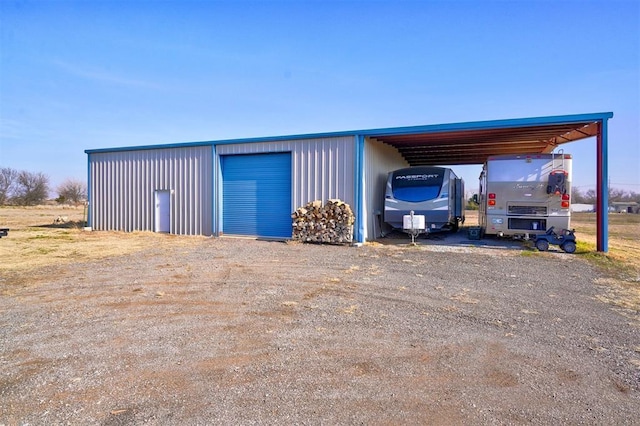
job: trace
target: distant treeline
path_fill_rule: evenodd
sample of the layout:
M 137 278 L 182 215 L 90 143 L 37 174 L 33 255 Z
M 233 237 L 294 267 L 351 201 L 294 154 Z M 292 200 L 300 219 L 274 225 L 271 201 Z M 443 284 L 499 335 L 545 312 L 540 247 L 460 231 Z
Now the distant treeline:
M 640 194 L 632 191 L 626 191 L 621 189 L 609 188 L 608 193 L 608 197 L 609 203 L 614 202 L 636 202 L 640 203 Z M 596 204 L 597 200 L 597 195 L 596 190 L 590 189 L 585 192 L 583 192 L 577 188 L 573 187 L 571 195 L 572 203 L 589 204 Z
M 41 172 L 33 172 L 21 170 L 17 170 L 9 167 L 0 167 L 0 206 L 7 205 L 30 206 L 41 204 L 48 200 L 51 190 L 48 176 Z M 85 201 L 87 192 L 85 183 L 75 179 L 67 179 L 55 189 L 58 195 L 56 201 L 62 204 L 79 204 Z

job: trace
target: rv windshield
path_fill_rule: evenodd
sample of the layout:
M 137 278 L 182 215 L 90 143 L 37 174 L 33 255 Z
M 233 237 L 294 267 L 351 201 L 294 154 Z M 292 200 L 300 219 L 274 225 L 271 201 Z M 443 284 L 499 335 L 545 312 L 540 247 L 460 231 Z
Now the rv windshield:
M 394 174 L 392 183 L 393 195 L 395 199 L 403 201 L 414 202 L 418 202 L 430 200 L 438 197 L 443 181 L 444 172 L 439 170 L 431 170 L 424 173 L 419 171 L 411 172 L 412 171 Z

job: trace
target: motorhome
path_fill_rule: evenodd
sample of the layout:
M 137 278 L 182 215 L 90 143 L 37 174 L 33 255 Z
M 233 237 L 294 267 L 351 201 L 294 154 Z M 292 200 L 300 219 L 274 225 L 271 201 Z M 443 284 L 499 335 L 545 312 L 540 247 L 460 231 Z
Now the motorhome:
M 464 222 L 465 199 L 464 194 L 464 183 L 450 168 L 418 166 L 400 169 L 389 173 L 385 193 L 384 222 L 396 229 L 403 230 L 403 217 L 410 214 L 425 217 L 425 233 L 449 230 L 457 231 L 460 224 Z
M 489 156 L 480 175 L 479 193 L 477 199 L 479 207 L 479 223 L 482 234 L 528 238 L 544 233 L 553 226 L 557 229 L 569 229 L 571 213 L 570 207 L 571 195 L 572 159 L 570 154 L 561 153 Z

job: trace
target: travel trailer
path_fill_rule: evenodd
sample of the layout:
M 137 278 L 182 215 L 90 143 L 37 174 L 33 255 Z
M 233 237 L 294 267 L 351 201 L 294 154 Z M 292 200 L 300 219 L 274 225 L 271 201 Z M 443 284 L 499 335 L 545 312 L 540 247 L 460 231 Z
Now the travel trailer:
M 400 169 L 389 173 L 385 193 L 384 222 L 393 228 L 402 230 L 404 228 L 403 217 L 409 215 L 414 216 L 424 216 L 424 233 L 453 230 L 457 231 L 460 224 L 464 222 L 465 197 L 464 192 L 464 183 L 450 168 L 420 166 Z

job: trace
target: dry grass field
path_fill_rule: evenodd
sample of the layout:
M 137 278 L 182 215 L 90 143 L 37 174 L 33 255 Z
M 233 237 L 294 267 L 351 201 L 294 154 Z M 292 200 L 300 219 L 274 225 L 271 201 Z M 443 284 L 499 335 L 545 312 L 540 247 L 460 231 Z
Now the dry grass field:
M 0 240 L 0 275 L 21 273 L 35 269 L 63 263 L 80 262 L 131 253 L 151 247 L 170 238 L 172 245 L 189 245 L 202 237 L 185 237 L 147 232 L 91 232 L 83 230 L 85 222 L 83 207 L 39 206 L 40 207 L 23 208 L 5 207 L 0 209 L 0 228 L 10 228 L 9 235 Z M 56 218 L 64 218 L 64 223 L 56 223 Z
M 18 278 L 28 280 L 30 275 L 24 272 L 44 269 L 42 267 L 64 263 L 81 262 L 131 253 L 152 247 L 164 241 L 170 240 L 172 246 L 188 246 L 200 243 L 204 237 L 187 237 L 145 232 L 92 232 L 83 230 L 85 219 L 84 207 L 40 206 L 27 208 L 7 207 L 0 208 L 0 228 L 10 228 L 9 236 L 0 240 L 0 285 L 2 276 L 11 276 L 14 284 Z M 596 218 L 594 213 L 575 213 L 572 217 L 572 226 L 576 231 L 579 246 L 576 255 L 589 260 L 605 271 L 607 278 L 601 281 L 611 289 L 610 302 L 626 308 L 640 310 L 640 215 L 628 214 L 609 214 L 609 252 L 605 254 L 596 252 Z M 468 211 L 466 225 L 477 225 L 477 211 Z M 64 218 L 66 223 L 54 223 L 58 217 Z M 1 293 L 11 292 L 9 288 L 0 288 Z
M 637 312 L 640 311 L 640 214 L 625 214 L 613 213 L 609 215 L 609 252 L 605 254 L 596 252 L 596 213 L 577 213 L 572 216 L 572 227 L 575 228 L 578 241 L 578 247 L 577 254 L 596 264 L 602 269 L 606 271 L 606 278 L 599 279 L 608 292 L 600 297 L 602 301 L 613 304 L 626 309 L 631 309 Z

